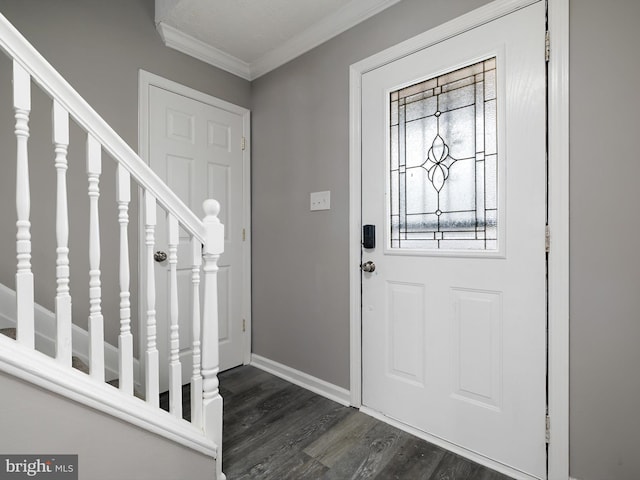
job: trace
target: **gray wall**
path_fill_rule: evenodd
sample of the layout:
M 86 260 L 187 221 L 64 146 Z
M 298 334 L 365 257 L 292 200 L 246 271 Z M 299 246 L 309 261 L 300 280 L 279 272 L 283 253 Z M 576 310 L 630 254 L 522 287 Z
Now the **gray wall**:
M 570 163 L 571 173 L 570 196 L 571 333 L 570 356 L 571 431 L 570 458 L 572 476 L 582 480 L 627 480 L 640 478 L 640 373 L 640 285 L 639 222 L 640 188 L 636 185 L 640 175 L 640 150 L 637 145 L 640 120 L 640 94 L 638 88 L 640 73 L 640 31 L 637 24 L 640 19 L 640 3 L 636 0 L 617 0 L 610 2 L 595 0 L 572 0 L 570 4 L 570 79 Z
M 137 136 L 137 70 L 138 66 L 253 109 L 253 286 L 254 352 L 346 388 L 349 384 L 348 303 L 348 65 L 487 2 L 484 0 L 406 0 L 252 83 L 250 94 L 248 83 L 162 47 L 153 27 L 153 1 L 0 0 L 0 9 L 135 148 Z M 571 294 L 571 386 L 570 449 L 571 476 L 583 480 L 619 480 L 640 478 L 640 416 L 636 410 L 640 400 L 640 349 L 637 345 L 640 334 L 640 260 L 636 246 L 639 233 L 636 208 L 640 195 L 634 181 L 640 177 L 637 143 L 640 108 L 637 80 L 640 76 L 638 55 L 640 3 L 635 0 L 571 0 Z M 0 178 L 0 198 L 5 206 L 12 206 L 13 138 L 1 137 L 3 174 Z M 332 209 L 327 212 L 308 212 L 308 193 L 326 189 L 332 191 Z M 0 256 L 0 281 L 11 285 L 14 268 L 13 253 Z M 12 129 L 11 113 L 4 108 L 6 94 L 0 95 L 0 136 Z M 0 232 L 2 252 L 14 252 L 14 232 Z M 50 150 L 31 158 L 44 166 L 52 161 Z M 37 248 L 52 257 L 53 243 L 39 240 Z M 87 279 L 84 266 L 73 284 L 79 289 Z M 0 85 L 6 85 L 7 68 L 0 62 Z M 84 169 L 80 138 L 75 162 Z M 85 197 L 84 183 L 74 197 L 80 203 Z M 51 198 L 41 203 L 52 212 Z M 6 207 L 5 215 L 13 216 L 13 207 Z
M 136 151 L 138 134 L 138 70 L 143 69 L 242 106 L 250 106 L 250 83 L 164 46 L 154 26 L 154 0 L 0 0 L 0 10 L 39 51 Z M 36 301 L 50 309 L 54 308 L 55 284 L 55 176 L 50 121 L 50 100 L 34 88 L 31 125 L 30 154 L 32 182 L 32 213 L 33 267 L 36 274 Z M 88 203 L 85 167 L 85 137 L 78 127 L 72 127 L 69 154 L 69 198 L 71 217 L 70 259 L 74 322 L 86 328 L 88 307 Z M 118 272 L 118 228 L 115 198 L 115 164 L 103 153 L 103 172 L 101 182 L 101 217 L 103 312 L 105 316 L 105 339 L 117 345 L 119 313 Z M 2 174 L 0 178 L 0 200 L 4 208 L 0 214 L 4 222 L 15 222 L 15 144 L 11 103 L 10 63 L 0 53 L 0 135 Z M 13 288 L 15 271 L 15 229 L 5 229 L 0 232 L 0 282 Z M 137 192 L 133 190 L 130 233 L 132 276 L 132 294 L 137 290 Z M 137 302 L 134 294 L 132 298 L 133 330 L 137 332 Z
M 104 414 L 0 373 L 0 423 L 2 430 L 0 437 L 0 451 L 4 454 L 78 454 L 79 478 L 97 480 L 130 479 L 145 480 L 214 479 L 215 460 L 180 445 Z
M 349 388 L 349 312 L 348 225 L 349 65 L 486 3 L 487 0 L 446 1 L 405 0 L 252 83 L 252 107 L 253 323 L 253 352 L 300 370 L 342 387 Z M 309 192 L 331 190 L 331 211 L 309 212 Z
M 486 2 L 406 0 L 252 83 L 253 145 L 253 352 L 344 387 L 349 386 L 348 233 L 348 65 Z M 640 477 L 640 376 L 637 372 L 640 361 L 640 258 L 637 247 L 640 228 L 637 221 L 640 190 L 634 184 L 640 176 L 637 141 L 640 121 L 640 97 L 638 93 L 640 32 L 636 24 L 640 17 L 640 3 L 636 0 L 605 2 L 595 0 L 571 0 L 571 158 L 571 348 L 570 475 L 581 480 L 628 480 Z M 308 212 L 308 194 L 317 190 L 331 190 L 332 209 L 327 212 Z

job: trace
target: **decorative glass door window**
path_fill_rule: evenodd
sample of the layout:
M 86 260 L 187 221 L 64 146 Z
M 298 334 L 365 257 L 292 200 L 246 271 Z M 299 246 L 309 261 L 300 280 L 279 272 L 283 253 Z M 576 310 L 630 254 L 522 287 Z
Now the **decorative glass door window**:
M 496 99 L 496 58 L 491 58 L 390 93 L 390 172 L 389 176 L 390 224 L 390 245 L 392 249 L 450 250 L 497 250 L 498 204 L 497 198 L 498 170 Z

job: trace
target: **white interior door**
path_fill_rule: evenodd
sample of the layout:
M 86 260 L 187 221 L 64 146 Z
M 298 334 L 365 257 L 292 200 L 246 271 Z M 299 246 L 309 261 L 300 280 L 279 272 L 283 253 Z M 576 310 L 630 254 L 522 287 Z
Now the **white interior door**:
M 151 85 L 149 90 L 149 162 L 151 167 L 200 218 L 203 214 L 202 202 L 209 197 L 219 201 L 221 206 L 219 217 L 225 228 L 225 250 L 218 263 L 219 327 L 220 366 L 222 370 L 243 364 L 245 344 L 243 321 L 244 260 L 243 255 L 243 211 L 244 203 L 243 120 L 242 115 Z M 192 365 L 191 309 L 190 298 L 191 278 L 190 237 L 181 229 L 178 254 L 179 332 L 183 384 L 191 377 Z M 161 391 L 168 386 L 165 373 L 168 365 L 169 305 L 169 263 L 165 261 L 156 263 L 156 284 L 157 338 L 161 371 Z M 156 232 L 156 250 L 169 252 L 165 213 L 158 210 L 158 224 Z
M 378 235 L 376 248 L 363 248 L 363 265 L 372 261 L 376 270 L 362 273 L 363 405 L 417 429 L 447 444 L 522 472 L 525 478 L 546 476 L 545 418 L 546 410 L 546 271 L 545 234 L 546 212 L 544 2 L 537 3 L 364 74 L 362 78 L 362 223 L 375 225 Z

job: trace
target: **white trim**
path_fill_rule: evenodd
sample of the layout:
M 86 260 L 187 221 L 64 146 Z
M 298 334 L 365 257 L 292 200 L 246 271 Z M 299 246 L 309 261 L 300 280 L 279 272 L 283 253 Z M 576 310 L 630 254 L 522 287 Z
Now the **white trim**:
M 53 358 L 55 354 L 56 334 L 56 319 L 54 313 L 38 304 L 35 304 L 35 342 L 37 350 Z M 0 328 L 16 328 L 16 304 L 15 291 L 0 283 Z M 87 331 L 72 323 L 72 342 L 73 354 L 88 365 L 89 336 Z M 105 341 L 104 345 L 105 355 L 105 377 L 107 381 L 119 378 L 119 364 L 118 349 Z M 135 387 L 138 391 L 141 387 L 139 373 L 139 360 L 134 358 L 133 367 Z
M 204 435 L 203 431 L 163 410 L 150 406 L 144 401 L 133 396 L 124 395 L 117 389 L 105 383 L 96 381 L 87 375 L 74 369 L 65 367 L 42 353 L 25 347 L 7 337 L 0 335 L 0 371 L 97 410 L 161 436 L 204 454 L 216 458 L 218 446 Z
M 414 428 L 374 410 L 367 407 L 361 407 L 360 411 L 365 414 L 377 419 L 440 447 L 469 459 L 474 462 L 506 475 L 516 480 L 538 480 L 537 478 L 490 459 L 484 456 L 471 451 L 452 443 Z
M 395 4 L 398 0 L 358 0 L 353 0 L 337 11 L 323 19 L 308 29 L 284 43 L 280 46 L 264 55 L 250 64 L 251 76 L 251 81 L 275 69 L 358 24 Z
M 552 52 L 549 67 L 549 127 L 550 131 L 549 160 L 549 221 L 553 238 L 549 266 L 549 407 L 551 418 L 551 441 L 549 445 L 549 480 L 567 480 L 569 468 L 569 362 L 569 224 L 568 220 L 569 204 L 569 83 L 568 79 L 569 21 L 568 0 L 548 0 Z M 532 4 L 536 0 L 497 0 L 482 7 L 352 65 L 350 69 L 350 151 L 349 155 L 350 221 L 349 259 L 350 275 L 350 337 L 351 376 L 350 385 L 352 405 L 358 407 L 362 403 L 361 312 L 360 270 L 361 188 L 361 100 L 360 91 L 362 74 L 451 37 Z
M 398 59 L 429 47 L 462 33 L 526 7 L 542 0 L 495 0 L 495 1 L 413 37 L 352 65 L 351 68 L 363 74 Z
M 361 180 L 362 176 L 361 163 L 361 86 L 362 76 L 365 72 L 363 68 L 358 67 L 361 63 L 350 67 L 350 95 L 349 174 L 349 279 L 350 303 L 350 381 L 351 403 L 354 407 L 360 407 L 362 403 L 362 363 L 361 280 L 361 231 L 362 227 L 361 210 L 361 197 L 362 193 Z
M 187 34 L 174 27 L 162 22 L 157 23 L 157 28 L 166 46 L 170 47 L 247 80 L 253 80 L 273 70 L 371 17 L 395 4 L 401 0 L 353 0 L 304 31 L 252 62 L 248 63 Z
M 243 128 L 245 139 L 245 148 L 243 154 L 243 186 L 244 196 L 243 201 L 244 205 L 243 210 L 243 227 L 245 230 L 245 236 L 243 244 L 243 290 L 242 294 L 243 298 L 242 305 L 243 318 L 245 321 L 245 328 L 243 344 L 243 348 L 244 354 L 243 358 L 244 364 L 249 364 L 251 360 L 252 316 L 252 263 L 252 238 L 251 205 L 251 124 L 250 111 L 246 109 L 246 113 L 243 117 Z
M 549 284 L 549 330 L 548 337 L 549 363 L 548 367 L 549 383 L 548 405 L 551 422 L 548 456 L 548 480 L 566 480 L 569 474 L 569 282 L 569 275 L 569 125 L 569 0 L 548 0 L 548 9 L 551 49 L 548 76 L 549 100 L 548 110 L 549 120 L 549 221 L 551 236 L 551 245 L 548 264 Z
M 149 109 L 149 87 L 154 86 L 241 116 L 243 125 L 243 135 L 246 140 L 243 155 L 243 215 L 242 224 L 245 229 L 246 235 L 243 245 L 243 269 L 244 281 L 242 295 L 242 307 L 243 317 L 246 321 L 246 328 L 243 334 L 243 360 L 246 365 L 250 362 L 251 348 L 251 220 L 251 133 L 250 110 L 204 93 L 165 78 L 143 70 L 139 70 L 138 142 L 139 156 L 149 165 L 149 153 L 148 149 L 149 135 L 148 115 Z M 144 275 L 138 275 L 138 292 L 144 292 Z M 139 318 L 145 318 L 144 297 L 139 303 Z M 143 255 L 139 255 L 139 271 L 143 273 L 145 267 Z M 139 237 L 139 251 L 144 251 L 144 236 L 142 233 Z M 139 231 L 144 232 L 144 220 L 140 214 L 139 221 Z M 143 333 L 140 337 L 140 348 L 144 349 L 144 337 Z M 140 328 L 142 334 L 145 326 L 141 321 Z
M 188 55 L 247 80 L 251 80 L 251 67 L 248 63 L 241 60 L 198 39 L 191 36 L 163 22 L 159 22 L 156 27 L 160 35 L 166 46 Z
M 224 110 L 243 116 L 248 116 L 250 112 L 247 108 L 239 106 L 173 81 L 147 71 L 140 69 L 139 72 L 139 100 L 147 100 L 146 106 L 148 109 L 148 86 L 155 86 L 166 90 Z M 146 145 L 139 144 L 139 149 L 146 148 Z M 141 122 L 145 119 L 138 119 Z M 140 157 L 145 161 L 145 157 Z
M 350 394 L 348 390 L 312 376 L 308 374 L 256 354 L 252 354 L 250 365 L 265 371 L 281 378 L 285 380 L 345 406 L 350 406 Z

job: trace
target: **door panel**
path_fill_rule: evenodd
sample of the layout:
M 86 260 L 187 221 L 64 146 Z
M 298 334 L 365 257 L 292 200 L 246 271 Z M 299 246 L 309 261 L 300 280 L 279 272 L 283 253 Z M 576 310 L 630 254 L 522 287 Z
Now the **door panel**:
M 243 135 L 243 116 L 154 86 L 149 86 L 149 150 L 150 166 L 198 216 L 202 216 L 202 202 L 209 197 L 219 201 L 221 207 L 219 217 L 225 228 L 225 250 L 218 263 L 219 328 L 220 368 L 224 370 L 242 364 L 244 356 L 244 341 L 242 327 L 243 256 L 242 241 L 244 191 L 243 186 L 243 154 L 241 148 L 241 139 Z M 180 353 L 183 383 L 187 383 L 192 371 L 191 304 L 190 297 L 192 273 L 190 237 L 181 228 L 178 251 L 178 272 Z M 162 379 L 167 368 L 169 294 L 169 262 L 156 263 L 158 343 Z M 156 237 L 156 250 L 167 250 L 166 216 L 164 212 L 159 210 Z M 168 386 L 161 383 L 161 391 Z
M 362 275 L 363 405 L 467 450 L 539 478 L 546 476 L 545 416 L 546 336 L 546 289 L 545 224 L 546 208 L 544 2 L 540 2 L 366 73 L 362 78 L 362 223 L 376 225 L 380 236 L 377 248 L 363 250 L 363 262 L 374 261 L 376 270 Z

